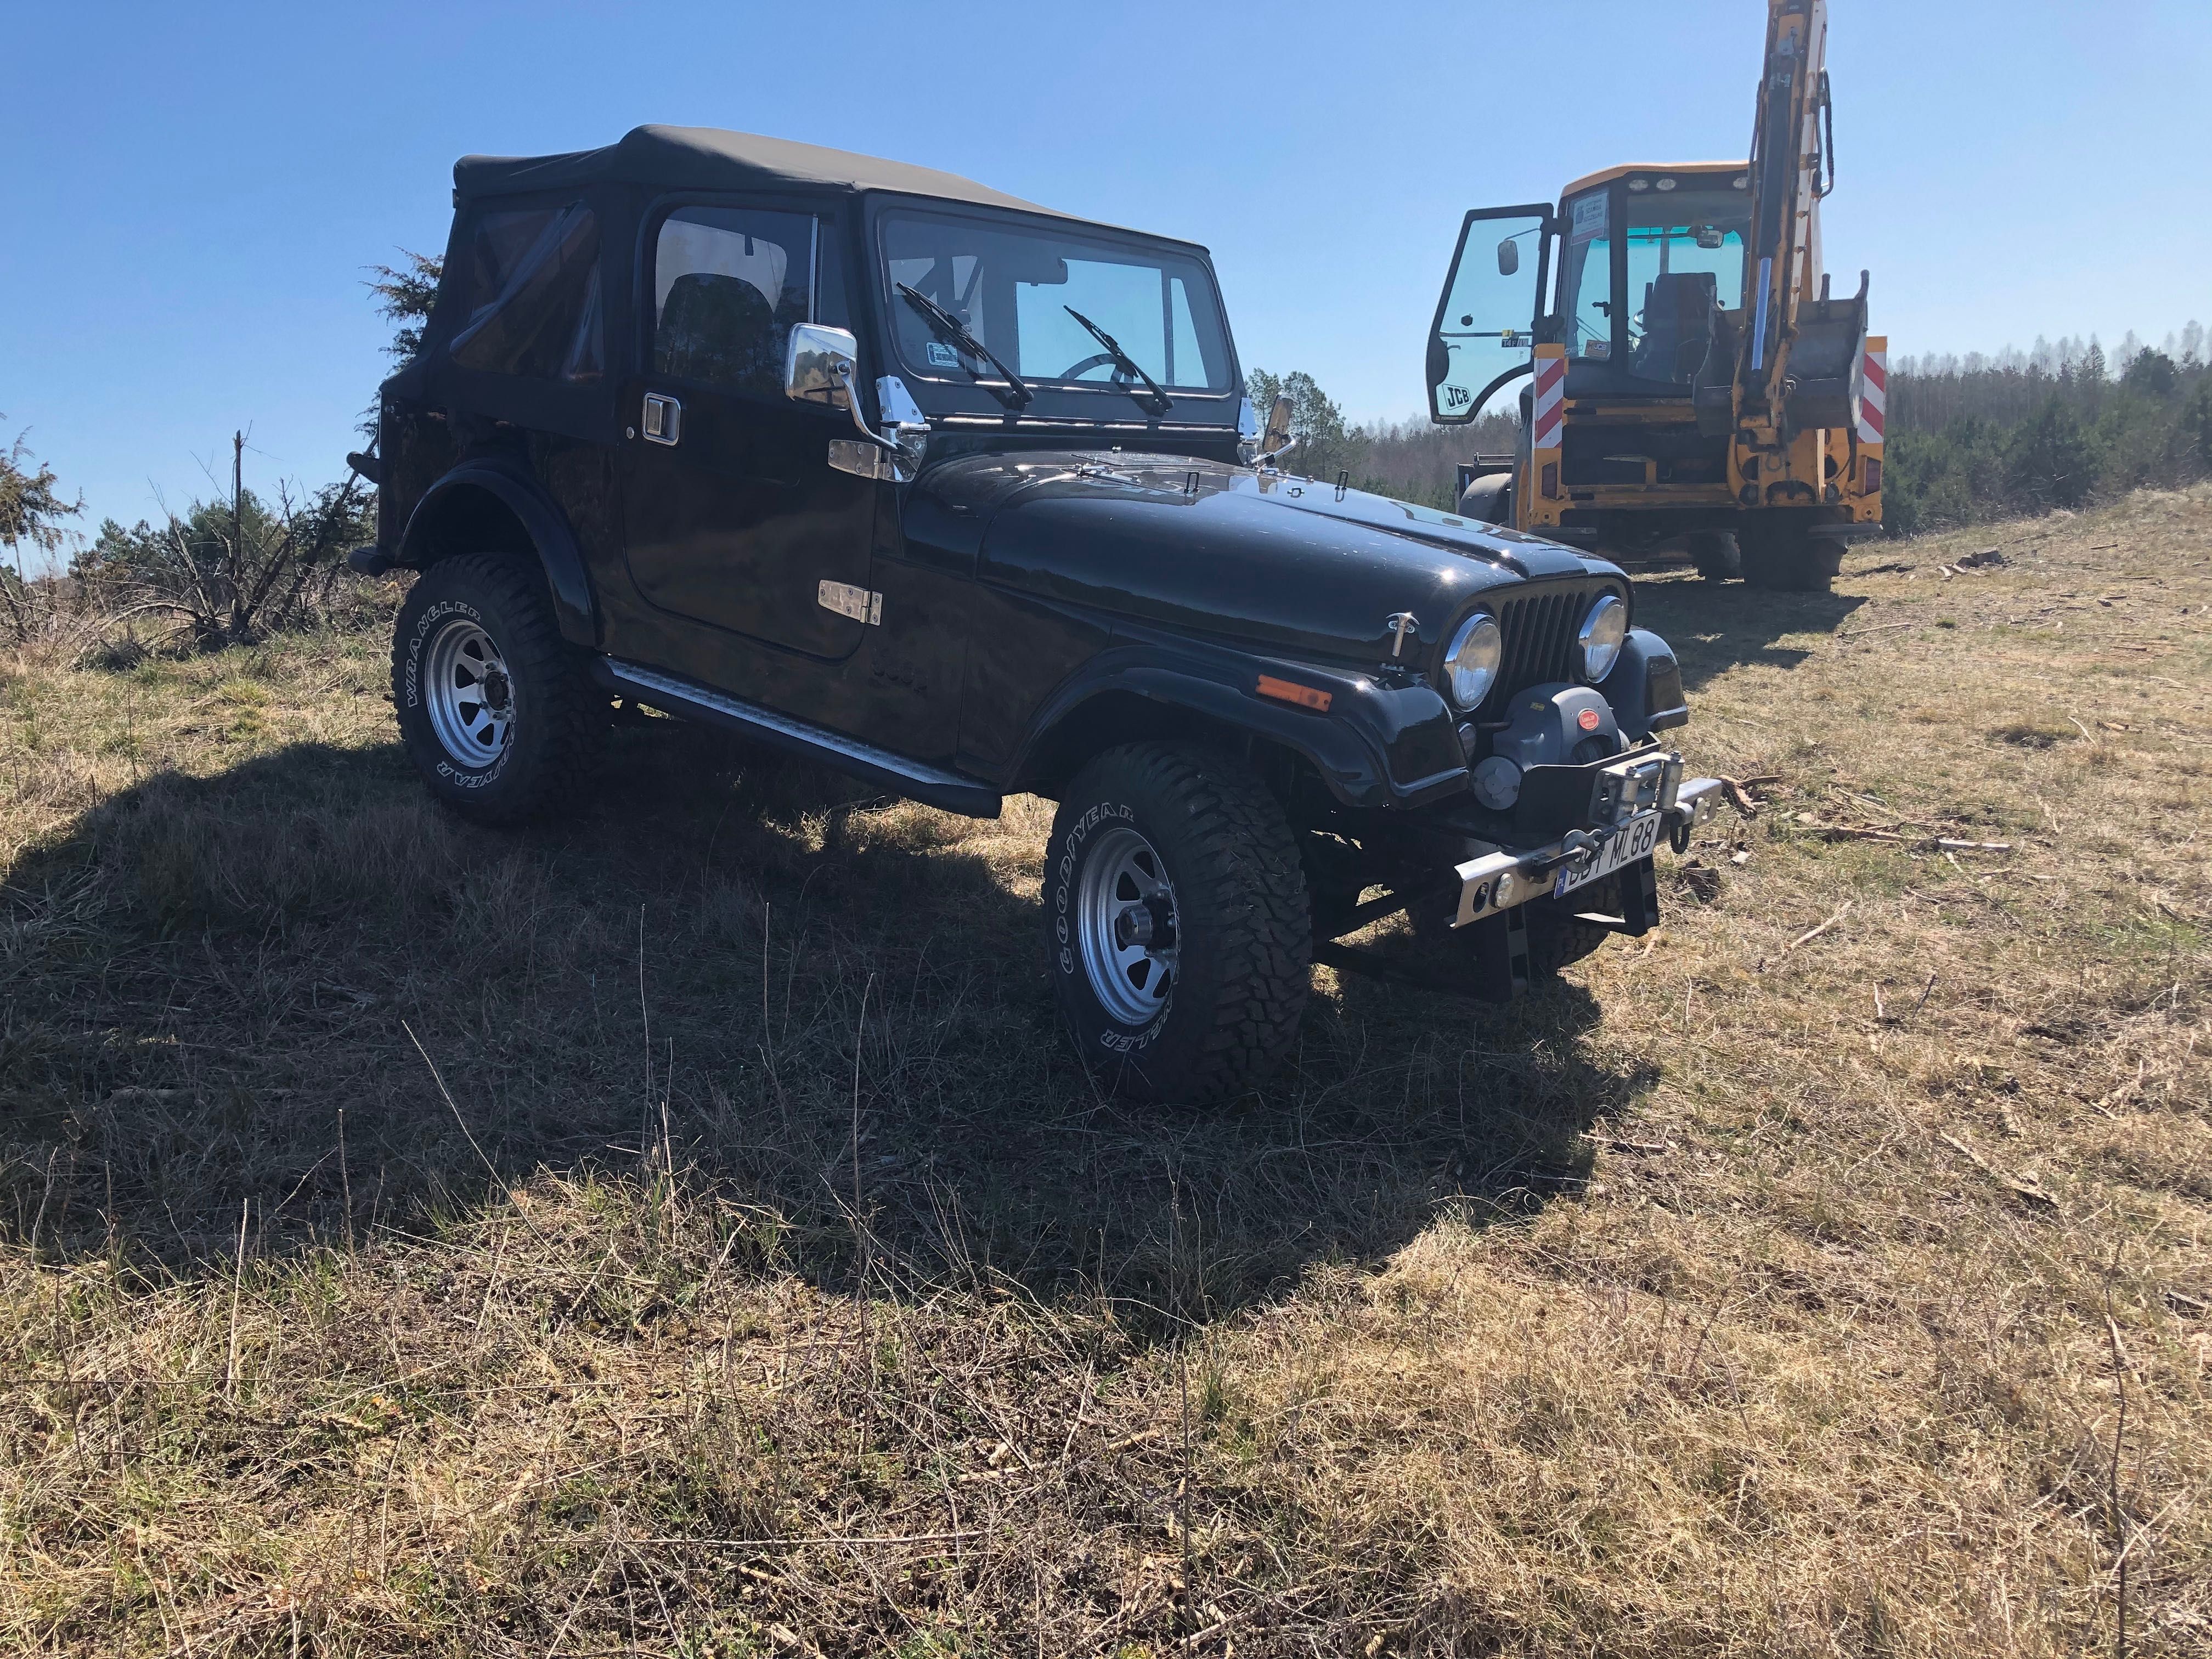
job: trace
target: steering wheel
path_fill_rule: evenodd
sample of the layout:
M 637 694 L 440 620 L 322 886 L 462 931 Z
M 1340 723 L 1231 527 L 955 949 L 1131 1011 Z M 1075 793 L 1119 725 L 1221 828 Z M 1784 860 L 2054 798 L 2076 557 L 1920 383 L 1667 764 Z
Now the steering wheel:
M 1075 379 L 1094 368 L 1116 362 L 1112 355 L 1102 352 L 1094 354 L 1075 363 L 1055 378 L 1065 380 Z M 1117 367 L 1117 376 L 1121 374 Z

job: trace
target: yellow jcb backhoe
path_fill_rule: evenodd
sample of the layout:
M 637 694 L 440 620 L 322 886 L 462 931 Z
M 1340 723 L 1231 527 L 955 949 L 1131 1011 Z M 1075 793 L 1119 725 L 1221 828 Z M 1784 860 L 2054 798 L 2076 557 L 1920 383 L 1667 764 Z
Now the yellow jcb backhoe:
M 1445 425 L 1474 422 L 1496 394 L 1523 375 L 1518 453 L 1483 456 L 1461 468 L 1462 513 L 1621 556 L 1685 551 L 1704 575 L 1788 590 L 1825 591 L 1849 541 L 1881 533 L 1885 338 L 1867 336 L 1867 274 L 1853 295 L 1832 298 L 1821 264 L 1819 204 L 1834 185 L 1832 117 L 1825 66 L 1826 0 L 1771 0 L 1750 161 L 1613 167 L 1568 184 L 1558 203 L 1476 210 L 1467 215 L 1429 339 L 1426 369 L 1432 419 Z

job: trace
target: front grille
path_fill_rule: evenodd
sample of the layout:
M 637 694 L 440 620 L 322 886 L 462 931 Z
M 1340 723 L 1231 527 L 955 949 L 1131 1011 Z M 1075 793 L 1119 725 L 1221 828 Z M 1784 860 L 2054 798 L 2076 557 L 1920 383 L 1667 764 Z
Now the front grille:
M 1498 678 L 1489 702 L 1494 707 L 1531 685 L 1577 679 L 1577 641 L 1582 620 L 1606 584 L 1583 580 L 1543 587 L 1504 600 L 1497 606 L 1504 650 Z

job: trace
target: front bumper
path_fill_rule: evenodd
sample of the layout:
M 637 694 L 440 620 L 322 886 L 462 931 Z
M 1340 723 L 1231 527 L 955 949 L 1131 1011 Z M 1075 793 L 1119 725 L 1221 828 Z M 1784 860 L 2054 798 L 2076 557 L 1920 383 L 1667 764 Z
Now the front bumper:
M 1637 836 L 1656 817 L 1656 828 L 1678 853 L 1686 850 L 1692 830 L 1713 817 L 1723 796 L 1722 781 L 1713 778 L 1683 779 L 1680 754 L 1647 754 L 1627 757 L 1599 773 L 1586 828 L 1575 829 L 1547 845 L 1530 849 L 1498 848 L 1456 866 L 1459 896 L 1452 926 L 1464 927 L 1553 893 L 1565 871 L 1570 890 L 1619 850 L 1614 844 L 1622 836 Z

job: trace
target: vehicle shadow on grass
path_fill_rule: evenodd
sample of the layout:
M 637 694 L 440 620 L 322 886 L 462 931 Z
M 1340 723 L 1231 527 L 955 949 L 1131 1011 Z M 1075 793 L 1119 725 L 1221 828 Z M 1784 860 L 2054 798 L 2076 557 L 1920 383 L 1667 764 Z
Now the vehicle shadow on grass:
M 1789 593 L 1755 588 L 1739 581 L 1715 584 L 1680 574 L 1658 580 L 1639 577 L 1635 583 L 1636 623 L 1659 633 L 1676 652 L 1687 691 L 1692 694 L 1727 670 L 1753 663 L 1784 669 L 1795 668 L 1810 654 L 1803 645 L 1781 643 L 1794 635 L 1832 634 L 1867 599 L 1850 593 Z
M 1293 1063 L 1263 1093 L 1213 1109 L 1137 1109 L 1105 1097 L 1071 1055 L 1053 1006 L 1033 895 L 1048 811 L 1024 799 L 992 825 L 865 797 L 848 781 L 654 720 L 619 736 L 605 776 L 575 816 L 518 833 L 473 829 L 428 802 L 397 748 L 288 747 L 205 778 L 163 774 L 108 799 L 6 872 L 0 986 L 9 1006 L 0 1062 L 0 1237 L 63 1257 L 141 1251 L 186 1273 L 229 1260 L 243 1220 L 251 1249 L 275 1255 L 465 1212 L 532 1173 L 641 1175 L 660 1156 L 716 1194 L 769 1218 L 787 1265 L 826 1283 L 849 1283 L 859 1211 L 876 1252 L 930 1277 L 1005 1274 L 1043 1296 L 1112 1294 L 1131 1308 L 1220 1312 L 1278 1292 L 1318 1261 L 1374 1261 L 1450 1207 L 1486 1224 L 1575 1192 L 1589 1169 L 1588 1127 L 1651 1081 L 1595 1060 L 1580 1040 L 1600 1011 L 1571 985 L 1497 1011 L 1391 985 L 1352 981 L 1314 997 Z

